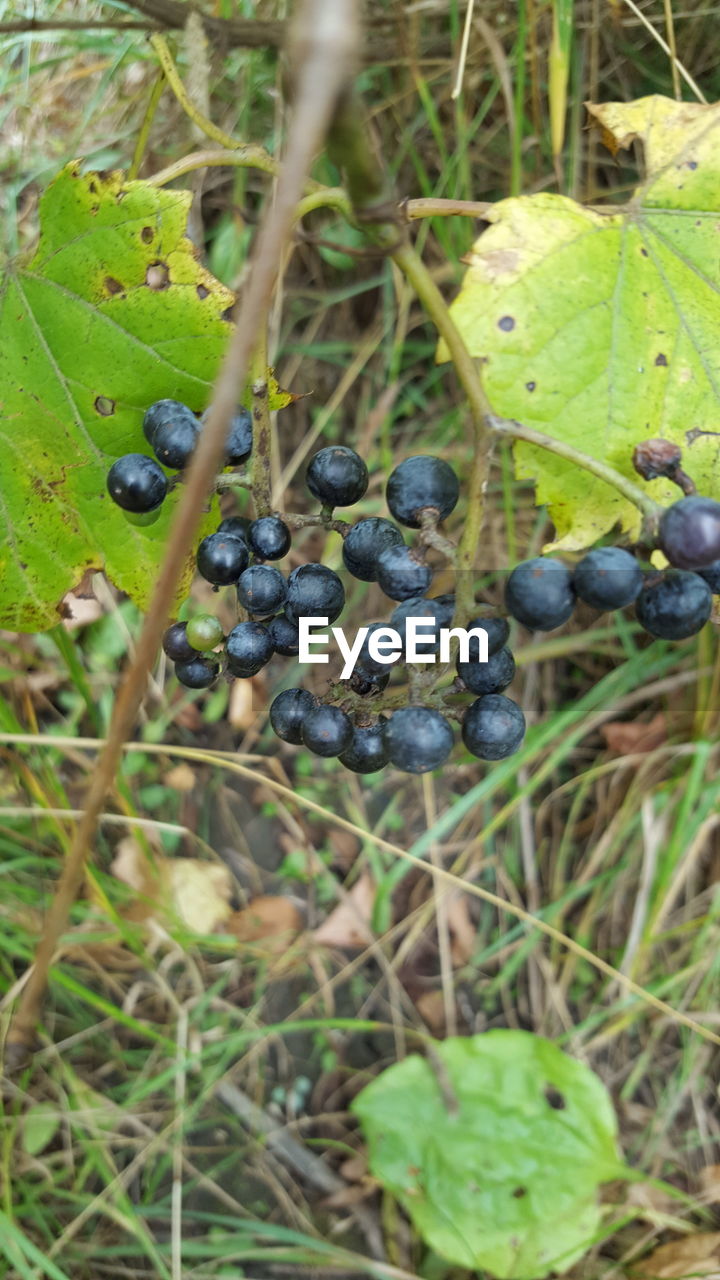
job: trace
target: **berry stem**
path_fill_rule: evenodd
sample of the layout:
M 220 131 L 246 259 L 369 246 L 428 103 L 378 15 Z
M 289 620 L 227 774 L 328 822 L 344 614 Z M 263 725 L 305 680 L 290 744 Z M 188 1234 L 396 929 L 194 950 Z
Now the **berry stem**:
M 272 509 L 272 482 L 271 469 L 272 447 L 272 423 L 269 406 L 267 355 L 267 338 L 264 330 L 256 348 L 251 364 L 253 435 L 253 448 L 250 463 L 250 485 L 257 517 L 268 516 Z
M 585 454 L 560 440 L 525 426 L 513 420 L 493 416 L 489 420 L 493 431 L 543 448 L 589 472 L 615 489 L 641 512 L 646 532 L 654 536 L 663 507 L 631 480 L 604 462 Z

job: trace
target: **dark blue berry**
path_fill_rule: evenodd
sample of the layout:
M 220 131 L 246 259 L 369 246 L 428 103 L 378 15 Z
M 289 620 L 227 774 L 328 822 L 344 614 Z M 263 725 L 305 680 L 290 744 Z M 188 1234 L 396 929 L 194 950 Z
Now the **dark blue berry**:
M 353 726 L 347 714 L 337 707 L 319 704 L 307 713 L 302 723 L 302 741 L 309 750 L 317 755 L 328 758 L 338 756 L 348 749 L 353 735 Z
M 297 623 L 300 617 L 326 617 L 330 623 L 336 620 L 342 611 L 345 601 L 344 587 L 338 575 L 324 565 L 312 563 L 301 566 L 291 572 L 288 579 L 285 612 L 290 621 Z
M 472 661 L 466 662 L 457 661 L 457 672 L 467 689 L 473 693 L 480 695 L 500 693 L 512 683 L 516 668 L 512 652 L 506 646 L 490 657 L 487 662 Z
M 279 560 L 286 555 L 291 545 L 291 536 L 289 528 L 281 518 L 272 515 L 259 518 L 251 522 L 248 531 L 248 542 L 256 557 L 261 560 Z
M 599 610 L 611 610 L 623 608 L 635 601 L 643 585 L 643 573 L 634 556 L 623 548 L 603 547 L 591 551 L 578 562 L 573 573 L 573 586 L 578 597 L 586 603 Z
M 282 656 L 296 656 L 299 651 L 299 638 L 298 627 L 283 614 L 279 614 L 270 621 L 267 626 L 275 648 L 276 653 Z
M 274 650 L 273 642 L 268 630 L 263 624 L 253 621 L 245 621 L 235 626 L 227 636 L 225 648 L 228 671 L 236 677 L 245 678 L 255 675 L 272 657 Z
M 429 586 L 432 579 L 432 572 L 429 566 L 417 557 L 417 553 L 403 544 L 386 548 L 379 557 L 377 568 L 377 580 L 381 588 L 391 599 L 402 601 L 418 596 L 422 596 Z
M 200 425 L 195 415 L 189 407 L 183 403 L 173 399 L 161 399 L 150 406 L 144 414 L 143 423 L 143 432 L 147 441 L 154 450 L 156 433 L 159 428 L 176 423 L 185 423 L 197 435 Z
M 207 688 L 215 682 L 219 672 L 219 663 L 212 659 L 196 655 L 192 660 L 183 663 L 177 662 L 175 666 L 175 674 L 179 682 L 188 688 L 197 689 Z
M 509 625 L 506 618 L 497 616 L 473 618 L 467 625 L 467 631 L 480 630 L 484 631 L 487 637 L 488 649 L 488 657 L 491 657 L 502 649 L 509 637 Z M 469 661 L 478 661 L 480 657 L 480 648 L 478 639 L 471 636 L 469 640 Z
M 661 517 L 659 527 L 659 544 L 671 565 L 683 570 L 691 570 L 709 565 L 720 558 L 720 504 L 707 497 L 689 496 L 680 500 L 667 509 Z
M 561 561 L 547 557 L 538 557 L 519 564 L 511 573 L 505 586 L 505 601 L 509 614 L 531 630 L 552 630 L 566 622 L 573 611 L 575 599 L 571 573 Z
M 231 419 L 224 456 L 225 465 L 237 466 L 246 461 L 252 450 L 253 435 L 252 426 L 252 416 L 249 410 L 241 406 L 236 411 Z M 207 422 L 211 409 L 207 408 L 203 414 L 201 420 L 202 426 Z
M 720 594 L 720 559 L 696 571 L 706 581 L 714 595 Z
M 197 567 L 200 574 L 209 582 L 218 586 L 236 583 L 248 564 L 249 552 L 246 543 L 234 535 L 216 532 L 203 539 L 199 546 L 197 556 Z
M 462 729 L 463 742 L 469 751 L 478 758 L 489 761 L 501 760 L 513 754 L 522 743 L 525 731 L 525 720 L 522 710 L 515 702 L 501 694 L 490 694 L 472 703 L 465 713 Z
M 159 465 L 154 459 L 142 454 L 132 453 L 120 457 L 110 468 L 107 479 L 108 492 L 113 501 L 124 510 L 133 513 L 146 513 L 154 510 L 161 505 L 168 491 L 167 478 Z
M 419 774 L 435 769 L 445 762 L 453 746 L 453 734 L 450 724 L 438 711 L 423 707 L 407 707 L 395 712 L 385 724 L 384 735 L 390 763 L 404 772 Z
M 435 511 L 439 520 L 445 519 L 454 509 L 459 497 L 459 481 L 451 466 L 442 459 L 428 455 L 415 455 L 402 462 L 391 474 L 387 482 L 386 495 L 388 506 L 392 514 L 400 523 L 413 528 L 420 528 L 423 511 Z
M 384 734 L 385 721 L 381 718 L 372 726 L 354 726 L 351 742 L 348 747 L 339 757 L 341 763 L 351 771 L 362 774 L 372 773 L 384 767 L 388 762 L 388 752 Z
M 390 521 L 380 517 L 370 517 L 359 521 L 348 531 L 343 543 L 343 558 L 345 566 L 353 576 L 363 581 L 372 582 L 377 580 L 377 560 L 382 551 L 390 546 L 403 544 L 404 540 L 401 531 Z
M 287 582 L 278 569 L 268 565 L 258 564 L 251 566 L 242 573 L 237 584 L 238 603 L 250 613 L 258 617 L 267 617 L 283 607 L 287 593 Z
M 640 593 L 636 602 L 637 617 L 644 629 L 657 638 L 672 640 L 684 639 L 697 633 L 709 619 L 712 609 L 712 594 L 710 586 L 699 574 L 683 570 L 669 570 L 665 574 L 653 576 Z
M 366 492 L 369 480 L 367 466 L 357 453 L 345 446 L 335 445 L 320 450 L 311 460 L 307 469 L 306 482 L 311 494 L 325 505 L 332 507 L 351 505 L 360 500 Z
M 416 643 L 419 652 L 430 654 L 436 652 L 440 641 L 440 630 L 449 626 L 447 618 L 448 610 L 442 601 L 422 596 L 414 596 L 398 605 L 393 611 L 390 618 L 390 625 L 398 631 L 405 649 L 407 638 L 407 624 L 409 618 L 422 619 L 425 625 L 418 629 Z
M 217 532 L 222 533 L 231 534 L 248 543 L 248 531 L 252 521 L 247 517 L 233 516 L 224 518 L 218 526 Z
M 166 656 L 175 662 L 187 663 L 193 661 L 197 656 L 197 650 L 188 642 L 186 631 L 188 625 L 184 622 L 175 622 L 168 627 L 163 635 L 162 646 Z
M 179 471 L 184 469 L 189 463 L 198 440 L 199 424 L 196 418 L 187 410 L 190 418 L 184 417 L 177 420 L 162 422 L 155 428 L 152 447 L 158 461 L 171 470 Z
M 269 709 L 270 722 L 274 732 L 282 740 L 298 746 L 302 741 L 302 726 L 307 715 L 316 706 L 316 700 L 307 690 L 300 688 L 292 688 L 283 691 L 276 696 Z

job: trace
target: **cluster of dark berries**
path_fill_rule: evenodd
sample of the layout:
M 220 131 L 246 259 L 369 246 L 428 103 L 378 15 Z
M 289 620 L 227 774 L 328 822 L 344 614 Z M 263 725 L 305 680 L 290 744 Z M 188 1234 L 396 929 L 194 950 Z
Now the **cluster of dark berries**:
M 164 651 L 175 663 L 178 680 L 191 688 L 208 688 L 223 670 L 233 678 L 249 678 L 258 673 L 274 655 L 295 656 L 299 653 L 298 620 L 321 616 L 331 624 L 339 618 L 345 603 L 345 589 L 338 573 L 319 563 L 305 563 L 286 575 L 272 561 L 281 560 L 291 548 L 291 531 L 279 515 L 267 515 L 252 521 L 232 516 L 201 542 L 197 554 L 198 572 L 215 587 L 233 585 L 245 617 L 226 635 L 210 614 L 170 626 L 164 638 Z M 371 641 L 388 624 L 372 623 L 346 686 L 348 693 L 369 699 L 359 715 L 323 701 L 301 688 L 280 692 L 270 707 L 270 722 L 275 734 L 288 743 L 302 743 L 318 756 L 335 757 L 355 772 L 372 772 L 389 763 L 409 773 L 423 773 L 443 764 L 453 748 L 454 736 L 449 718 L 434 706 L 410 705 L 384 715 L 373 714 L 372 701 L 389 683 L 391 662 L 381 661 Z M 416 546 L 408 546 L 400 526 L 421 531 L 429 521 L 434 528 L 454 510 L 460 491 L 454 469 L 437 457 L 419 455 L 402 462 L 388 478 L 386 497 L 393 520 L 382 517 L 362 517 L 352 527 L 341 521 L 344 565 L 351 575 L 364 582 L 376 582 L 397 605 L 388 623 L 403 639 L 409 617 L 423 619 L 425 652 L 437 652 L 441 629 L 451 626 L 456 602 L 452 596 L 427 597 L 432 578 L 422 534 Z M 476 696 L 462 717 L 462 738 L 469 750 L 483 760 L 499 760 L 515 752 L 522 742 L 526 723 L 519 707 L 502 693 L 513 679 L 516 665 L 506 643 L 510 628 L 503 618 L 475 618 L 467 627 L 486 632 L 488 661 L 482 661 L 477 639 L 467 661 L 457 663 L 457 680 L 452 692 L 465 691 Z M 328 521 L 334 508 L 351 506 L 365 495 L 369 479 L 366 464 L 351 448 L 330 445 L 314 455 L 307 470 L 306 483 Z
M 437 527 L 455 508 L 459 494 L 458 478 L 448 463 L 434 456 L 414 455 L 398 465 L 387 480 L 386 495 L 390 516 L 362 517 L 353 524 L 333 519 L 333 510 L 352 506 L 364 497 L 369 479 L 366 464 L 352 449 L 337 445 L 321 449 L 310 461 L 306 478 L 309 491 L 322 504 L 319 516 L 308 518 L 343 537 L 342 557 L 347 573 L 364 582 L 376 582 L 395 605 L 388 623 L 371 622 L 355 654 L 352 673 L 324 700 L 301 688 L 285 689 L 271 702 L 270 723 L 277 736 L 323 757 L 336 757 L 352 771 L 369 773 L 387 764 L 417 775 L 444 764 L 454 746 L 453 719 L 460 721 L 463 743 L 473 755 L 488 762 L 503 759 L 520 748 L 526 727 L 521 709 L 505 693 L 516 673 L 506 618 L 481 615 L 464 624 L 471 634 L 468 652 L 457 657 L 455 683 L 443 691 L 413 682 L 410 704 L 378 715 L 382 692 L 401 663 L 411 618 L 422 620 L 424 655 L 441 653 L 455 614 L 454 595 L 429 596 L 433 574 L 427 553 L 430 545 L 447 546 Z M 201 542 L 197 552 L 197 570 L 215 588 L 233 586 L 242 618 L 226 636 L 218 620 L 209 613 L 169 627 L 163 642 L 181 683 L 196 690 L 209 687 L 222 672 L 232 678 L 252 678 L 277 654 L 291 658 L 300 652 L 299 620 L 313 618 L 336 622 L 345 604 L 345 589 L 338 574 L 320 563 L 305 563 L 285 574 L 277 565 L 291 549 L 290 517 L 270 513 L 253 520 L 231 516 Z M 713 592 L 720 590 L 720 503 L 688 496 L 666 510 L 660 523 L 658 543 L 672 566 L 664 572 L 642 566 L 630 551 L 613 546 L 591 550 L 572 569 L 555 557 L 538 557 L 520 564 L 509 574 L 504 591 L 507 614 L 532 630 L 553 630 L 568 621 L 578 599 L 603 612 L 634 605 L 640 624 L 653 636 L 675 640 L 695 634 L 710 617 Z M 145 414 L 145 433 L 159 459 L 168 467 L 187 464 L 201 423 L 177 402 L 161 401 Z M 249 421 L 247 438 L 228 452 L 228 462 L 247 456 L 252 442 Z M 414 544 L 406 542 L 406 530 L 419 531 Z M 462 707 L 464 693 L 474 699 Z
M 137 523 L 149 523 L 156 517 L 170 487 L 164 468 L 172 472 L 182 472 L 189 464 L 208 411 L 200 418 L 181 402 L 171 399 L 163 399 L 152 404 L 143 417 L 143 431 L 155 457 L 139 453 L 126 454 L 116 460 L 111 467 L 107 479 L 107 487 L 110 497 Z M 241 407 L 234 414 L 229 431 L 224 460 L 224 466 L 238 466 L 246 461 L 252 451 L 252 416 L 248 410 Z
M 601 611 L 617 610 L 634 604 L 637 618 L 645 630 L 656 638 L 678 641 L 698 633 L 711 616 L 713 594 L 720 593 L 720 504 L 708 498 L 690 495 L 667 508 L 660 519 L 658 544 L 672 567 L 666 570 L 643 569 L 631 552 L 617 547 L 597 548 L 583 557 L 573 570 L 554 557 L 538 557 L 518 565 L 509 576 L 505 591 L 507 612 L 531 630 L 551 630 L 564 624 L 570 618 L 577 598 Z

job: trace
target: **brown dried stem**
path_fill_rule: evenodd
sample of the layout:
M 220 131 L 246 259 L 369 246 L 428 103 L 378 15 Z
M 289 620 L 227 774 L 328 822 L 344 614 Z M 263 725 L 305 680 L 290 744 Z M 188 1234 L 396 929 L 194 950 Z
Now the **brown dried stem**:
M 230 422 L 248 372 L 257 334 L 263 331 L 280 262 L 293 225 L 295 209 L 313 159 L 324 138 L 340 90 L 349 79 L 358 42 L 356 0 L 304 0 L 295 33 L 292 65 L 299 67 L 294 113 L 275 199 L 265 214 L 252 255 L 252 263 L 231 342 L 217 381 L 210 412 L 188 472 L 187 482 L 175 516 L 157 586 L 138 642 L 136 655 L 117 696 L 108 736 L 87 791 L 83 819 L 79 822 L 39 943 L 34 964 L 8 1033 L 6 1065 L 17 1066 L 26 1058 L 40 1015 L 50 967 L 60 939 L 68 923 L 70 909 L 82 883 L 87 858 L 95 840 L 100 813 L 121 759 L 124 744 L 134 726 L 178 584 L 194 542 L 203 508 L 220 463 Z

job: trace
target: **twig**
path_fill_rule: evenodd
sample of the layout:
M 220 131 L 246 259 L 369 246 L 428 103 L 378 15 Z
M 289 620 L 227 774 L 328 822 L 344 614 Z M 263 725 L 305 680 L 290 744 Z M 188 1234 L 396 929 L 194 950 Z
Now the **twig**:
M 589 472 L 615 489 L 641 512 L 649 532 L 653 530 L 664 508 L 633 482 L 608 464 L 585 454 L 560 440 L 520 424 L 514 420 L 491 416 L 490 423 L 493 431 L 540 447 L 560 457 Z
M 295 34 L 293 61 L 299 69 L 295 108 L 274 203 L 266 211 L 252 254 L 251 266 L 230 345 L 219 374 L 208 417 L 189 468 L 187 483 L 176 511 L 157 585 L 139 638 L 135 659 L 126 675 L 116 701 L 107 739 L 86 794 L 84 817 L 76 831 L 45 924 L 33 968 L 7 1036 L 7 1065 L 16 1066 L 25 1060 L 39 1018 L 51 963 L 84 876 L 86 859 L 94 842 L 100 813 L 122 756 L 124 743 L 132 731 L 184 566 L 191 552 L 205 501 L 220 463 L 230 423 L 248 370 L 257 334 L 264 326 L 278 269 L 310 164 L 322 142 L 341 88 L 347 82 L 358 41 L 357 0 L 304 0 Z
M 272 455 L 272 425 L 269 406 L 267 358 L 267 337 L 263 326 L 262 336 L 256 348 L 251 367 L 252 385 L 253 448 L 250 463 L 251 488 L 256 516 L 261 517 L 269 514 L 272 507 L 271 459 Z

